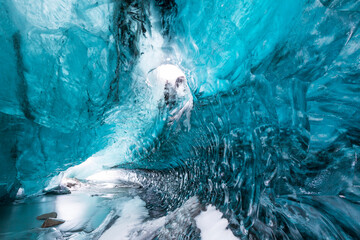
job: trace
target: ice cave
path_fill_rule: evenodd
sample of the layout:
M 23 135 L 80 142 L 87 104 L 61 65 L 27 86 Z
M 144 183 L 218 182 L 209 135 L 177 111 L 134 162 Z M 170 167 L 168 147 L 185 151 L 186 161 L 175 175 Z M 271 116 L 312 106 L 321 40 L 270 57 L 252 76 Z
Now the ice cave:
M 345 240 L 360 239 L 360 0 L 0 0 L 0 239 L 133 240 L 203 240 L 338 239 Z

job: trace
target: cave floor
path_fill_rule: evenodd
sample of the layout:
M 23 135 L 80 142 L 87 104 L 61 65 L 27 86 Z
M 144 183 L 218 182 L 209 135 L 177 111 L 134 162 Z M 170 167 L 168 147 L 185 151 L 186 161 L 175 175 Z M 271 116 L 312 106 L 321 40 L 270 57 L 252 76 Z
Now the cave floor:
M 16 201 L 10 204 L 0 206 L 0 239 L 32 239 L 48 235 L 49 240 L 53 236 L 61 235 L 71 239 L 74 234 L 85 234 L 98 232 L 98 236 L 103 232 L 106 226 L 101 226 L 111 214 L 116 214 L 116 209 L 122 208 L 119 206 L 136 198 L 136 188 L 109 186 L 95 187 L 87 187 L 73 191 L 71 194 L 61 195 L 42 195 Z M 51 212 L 57 212 L 57 218 L 66 221 L 62 224 L 48 229 L 41 227 L 43 220 L 37 220 L 36 217 L 42 214 Z

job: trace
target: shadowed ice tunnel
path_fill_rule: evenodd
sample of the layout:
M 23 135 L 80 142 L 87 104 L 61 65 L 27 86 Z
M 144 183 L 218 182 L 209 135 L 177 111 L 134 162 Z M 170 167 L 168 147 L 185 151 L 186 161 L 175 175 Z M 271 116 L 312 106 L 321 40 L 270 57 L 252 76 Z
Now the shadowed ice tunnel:
M 360 11 L 360 2 L 355 0 L 58 0 L 1 0 L 0 8 L 0 239 L 350 239 L 360 238 Z M 65 223 L 52 228 L 42 228 L 36 216 L 54 211 Z

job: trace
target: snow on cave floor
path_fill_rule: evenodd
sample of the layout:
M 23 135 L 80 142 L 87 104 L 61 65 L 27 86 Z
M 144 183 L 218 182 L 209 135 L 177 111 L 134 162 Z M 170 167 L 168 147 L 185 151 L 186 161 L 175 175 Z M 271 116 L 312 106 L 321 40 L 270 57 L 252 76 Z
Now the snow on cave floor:
M 187 229 L 192 228 L 195 233 L 196 238 L 208 240 L 217 239 L 222 236 L 230 236 L 230 239 L 235 239 L 231 231 L 225 228 L 228 224 L 227 220 L 221 217 L 222 213 L 217 210 L 212 206 L 208 206 L 206 211 L 201 205 L 196 197 L 191 198 L 173 212 L 168 212 L 165 216 L 154 218 L 150 217 L 146 204 L 139 196 L 143 189 L 133 184 L 91 183 L 86 183 L 71 189 L 72 193 L 64 195 L 42 195 L 22 200 L 18 200 L 11 204 L 0 206 L 0 239 L 71 239 L 75 240 L 92 239 L 152 239 L 156 237 L 168 239 L 186 233 Z M 57 218 L 66 221 L 62 224 L 51 228 L 40 228 L 43 222 L 35 218 L 39 215 L 50 212 L 57 212 Z

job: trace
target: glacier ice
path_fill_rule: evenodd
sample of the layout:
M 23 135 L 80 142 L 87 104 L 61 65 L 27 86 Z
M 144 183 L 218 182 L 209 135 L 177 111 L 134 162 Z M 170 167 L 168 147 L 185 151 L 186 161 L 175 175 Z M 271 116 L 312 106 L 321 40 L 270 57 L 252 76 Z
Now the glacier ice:
M 168 237 L 175 233 L 184 238 L 199 238 L 203 235 L 195 219 L 205 207 L 221 212 L 234 236 L 247 239 L 356 239 L 360 234 L 360 169 L 358 160 L 360 152 L 360 3 L 356 0 L 310 0 L 306 1 L 234 0 L 223 1 L 147 0 L 124 1 L 108 0 L 5 0 L 0 2 L 0 120 L 1 124 L 0 167 L 0 200 L 4 215 L 12 223 L 9 207 L 20 208 L 24 204 L 44 198 L 65 208 L 69 203 L 60 200 L 82 198 L 83 191 L 93 192 L 77 207 L 90 210 L 86 213 L 76 213 L 79 221 L 66 223 L 78 232 L 61 228 L 43 231 L 21 229 L 19 234 L 28 238 L 68 238 L 72 239 L 103 238 L 125 225 L 121 207 L 142 209 L 138 219 L 136 213 L 127 213 L 136 220 L 134 237 L 147 236 L 144 229 L 152 229 L 151 236 Z M 72 186 L 73 193 L 65 196 L 42 196 L 42 191 L 57 186 Z M 95 217 L 90 213 L 102 198 L 109 199 L 108 208 Z M 16 230 L 0 230 L 0 236 L 16 236 Z M 132 192 L 117 197 L 122 188 Z M 91 219 L 86 229 L 85 219 Z M 169 227 L 172 223 L 183 228 Z

